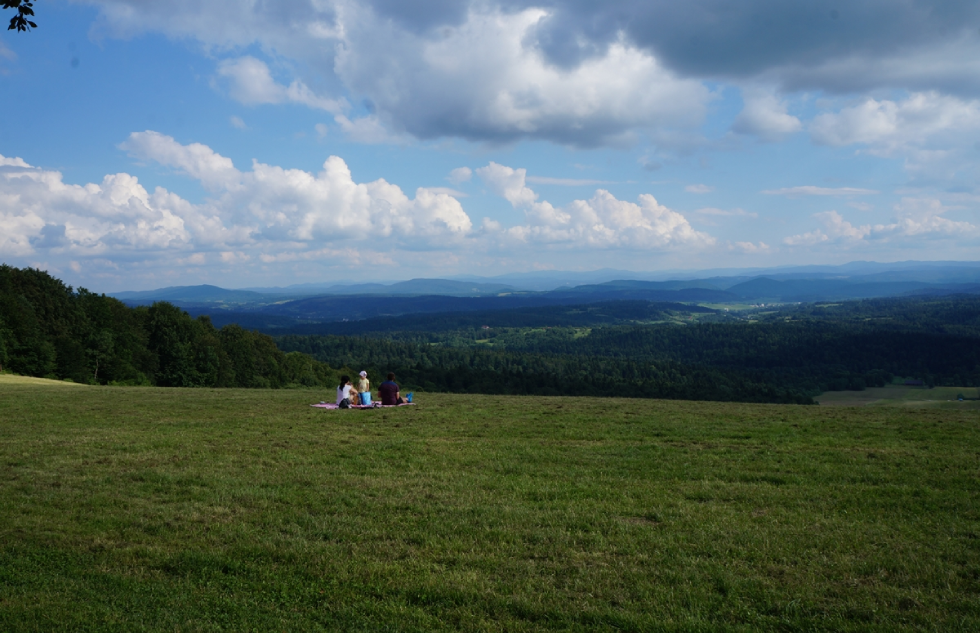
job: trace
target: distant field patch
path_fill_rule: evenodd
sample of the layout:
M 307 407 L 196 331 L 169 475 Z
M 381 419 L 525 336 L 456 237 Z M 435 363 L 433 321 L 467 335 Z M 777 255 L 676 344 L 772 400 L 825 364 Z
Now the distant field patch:
M 60 383 L 14 383 L 5 377 L 0 391 L 0 631 L 94 630 L 583 631 L 980 631 L 980 420 L 973 411 L 759 405 L 648 400 L 419 394 L 417 406 L 373 411 L 322 411 L 308 405 L 332 397 L 328 391 L 74 387 Z
M 16 385 L 21 386 L 28 385 L 42 387 L 77 387 L 84 386 L 70 381 L 55 380 L 3 373 L 0 376 L 0 390 L 5 386 L 11 386 Z
M 814 399 L 822 406 L 872 406 L 951 409 L 956 410 L 980 410 L 980 402 L 977 398 L 977 387 L 937 387 L 931 388 L 891 385 L 878 388 L 868 388 L 862 391 L 850 391 L 824 392 Z M 964 401 L 958 401 L 957 396 L 961 394 L 965 397 Z

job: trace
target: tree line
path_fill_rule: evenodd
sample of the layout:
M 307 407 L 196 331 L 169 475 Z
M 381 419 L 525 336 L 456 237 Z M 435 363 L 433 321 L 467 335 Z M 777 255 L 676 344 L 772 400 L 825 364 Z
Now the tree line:
M 114 298 L 71 287 L 43 271 L 1 265 L 0 270 L 0 367 L 20 374 L 94 384 L 150 385 L 180 387 L 282 388 L 292 386 L 334 386 L 340 372 L 302 353 L 282 353 L 270 336 L 231 324 L 217 330 L 206 315 L 193 319 L 187 313 L 164 301 L 145 307 L 130 308 Z
M 302 352 L 333 366 L 355 366 L 378 372 L 383 368 L 394 371 L 403 387 L 453 393 L 469 393 L 611 397 L 637 397 L 700 400 L 810 404 L 813 397 L 791 385 L 781 384 L 747 372 L 711 367 L 686 365 L 672 360 L 644 361 L 598 355 L 546 354 L 475 348 L 456 348 L 426 343 L 363 337 L 285 335 L 275 338 L 280 349 Z

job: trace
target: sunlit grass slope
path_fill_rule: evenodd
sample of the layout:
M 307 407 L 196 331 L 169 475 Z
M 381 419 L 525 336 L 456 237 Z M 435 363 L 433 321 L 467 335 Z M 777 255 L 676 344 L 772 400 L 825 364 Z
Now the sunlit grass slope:
M 423 395 L 419 406 L 380 411 L 320 411 L 307 406 L 330 395 L 313 391 L 193 390 L 17 384 L 0 381 L 0 630 L 693 630 L 903 630 L 974 631 L 980 629 L 980 427 L 978 412 L 871 408 L 835 408 L 654 401 Z

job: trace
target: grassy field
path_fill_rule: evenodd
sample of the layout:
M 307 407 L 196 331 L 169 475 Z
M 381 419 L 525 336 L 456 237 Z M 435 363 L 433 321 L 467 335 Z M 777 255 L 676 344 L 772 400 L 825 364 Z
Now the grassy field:
M 980 422 L 978 412 L 886 407 L 848 408 L 653 401 L 422 395 L 418 406 L 376 411 L 320 411 L 307 406 L 328 396 L 317 392 L 84 387 L 0 379 L 0 630 L 163 630 L 172 631 L 317 630 L 902 631 L 977 631 L 980 627 Z
M 826 392 L 815 398 L 819 404 L 827 406 L 875 406 L 917 408 L 934 408 L 950 410 L 965 410 L 980 411 L 980 404 L 976 387 L 936 387 L 929 389 L 921 387 L 911 387 L 900 385 L 890 385 L 879 388 L 868 388 L 862 391 Z M 965 397 L 964 401 L 956 400 L 959 393 Z

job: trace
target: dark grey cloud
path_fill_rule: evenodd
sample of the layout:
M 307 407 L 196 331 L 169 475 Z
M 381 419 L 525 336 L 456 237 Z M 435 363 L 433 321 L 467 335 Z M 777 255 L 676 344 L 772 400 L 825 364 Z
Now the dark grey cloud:
M 427 0 L 420 2 L 411 2 L 404 0 L 370 0 L 369 3 L 378 15 L 394 21 L 404 28 L 416 33 L 421 33 L 442 26 L 458 25 L 464 21 L 469 10 L 466 2 L 458 0 Z
M 754 75 L 781 65 L 816 65 L 837 57 L 854 55 L 889 56 L 921 46 L 941 43 L 980 26 L 980 2 L 953 0 L 940 2 L 916 0 L 855 0 L 831 2 L 808 0 L 700 0 L 681 2 L 666 0 L 631 0 L 604 2 L 598 10 L 595 3 L 582 0 L 554 3 L 554 15 L 542 28 L 554 30 L 547 37 L 552 41 L 568 40 L 572 35 L 598 41 L 610 41 L 621 29 L 636 44 L 654 51 L 678 71 L 691 74 L 735 76 Z
M 31 244 L 34 248 L 54 248 L 69 245 L 66 235 L 66 225 L 47 224 L 41 228 L 40 235 L 30 240 Z
M 780 0 L 610 0 L 598 4 L 593 0 L 545 0 L 538 2 L 503 0 L 497 6 L 506 13 L 541 6 L 552 13 L 528 36 L 553 64 L 566 69 L 603 54 L 622 34 L 632 43 L 652 53 L 679 74 L 711 79 L 742 80 L 765 77 L 792 89 L 818 89 L 846 91 L 884 87 L 973 91 L 980 88 L 980 78 L 963 82 L 964 65 L 980 51 L 980 2 L 961 0 L 853 0 L 846 1 Z M 376 12 L 411 29 L 433 29 L 442 24 L 457 24 L 466 17 L 467 5 L 446 0 L 407 2 L 372 0 Z M 913 59 L 935 48 L 960 50 L 961 59 L 951 50 L 943 67 L 913 68 L 904 73 L 890 67 L 889 60 Z M 479 2 L 471 6 L 482 8 L 495 5 Z

